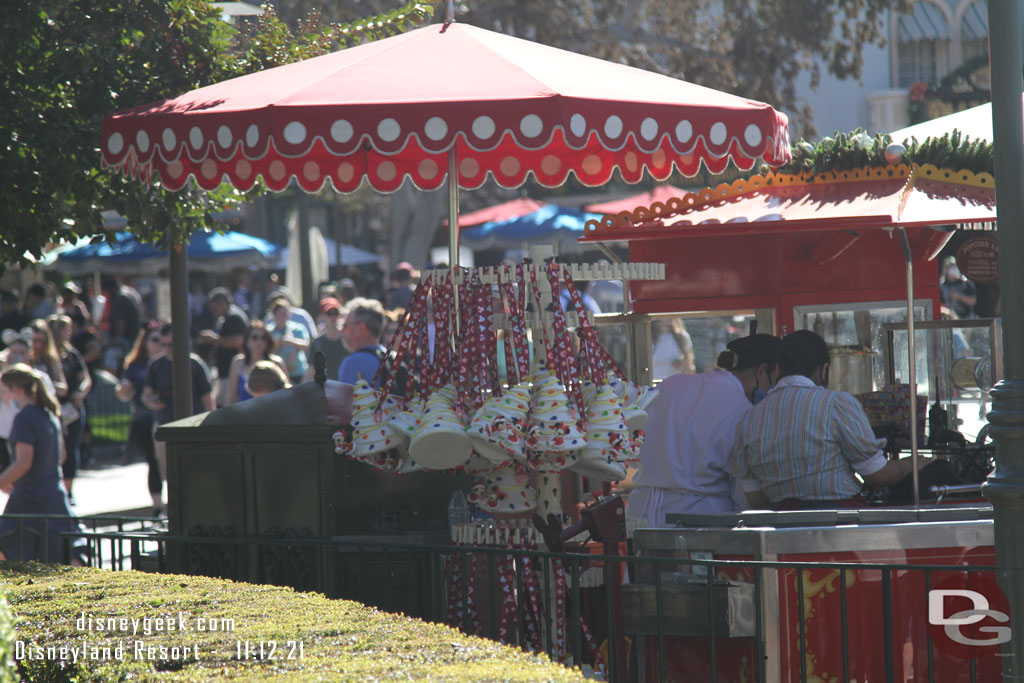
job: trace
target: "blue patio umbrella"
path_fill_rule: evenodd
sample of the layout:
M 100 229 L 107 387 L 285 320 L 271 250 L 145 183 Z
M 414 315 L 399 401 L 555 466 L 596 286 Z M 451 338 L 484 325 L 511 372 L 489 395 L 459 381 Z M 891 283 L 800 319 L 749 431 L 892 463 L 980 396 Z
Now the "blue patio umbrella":
M 556 243 L 564 250 L 580 248 L 577 240 L 584 235 L 584 226 L 588 220 L 601 220 L 601 215 L 587 212 L 577 209 L 548 204 L 528 214 L 503 221 L 493 221 L 461 231 L 460 237 L 465 245 L 475 249 L 502 248 L 519 248 L 538 243 Z
M 167 251 L 152 244 L 142 242 L 130 232 L 118 232 L 113 243 L 101 242 L 66 251 L 58 256 L 52 268 L 72 276 L 99 271 L 131 275 L 150 274 L 167 265 Z M 190 271 L 219 272 L 241 267 L 274 267 L 281 247 L 260 238 L 233 231 L 222 233 L 198 231 L 192 235 L 187 248 Z

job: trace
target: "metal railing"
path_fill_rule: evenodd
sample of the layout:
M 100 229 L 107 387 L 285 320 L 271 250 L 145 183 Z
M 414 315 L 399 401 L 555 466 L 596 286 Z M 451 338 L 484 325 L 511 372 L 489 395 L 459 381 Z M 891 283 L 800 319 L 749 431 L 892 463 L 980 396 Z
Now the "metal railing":
M 900 680 L 982 682 L 1001 680 L 997 652 L 978 659 L 959 659 L 936 647 L 927 631 L 928 592 L 954 578 L 987 576 L 994 583 L 994 567 L 959 564 L 917 564 L 727 560 L 564 553 L 502 547 L 427 545 L 379 540 L 173 536 L 138 518 L 101 517 L 84 519 L 90 530 L 65 534 L 87 539 L 95 565 L 117 570 L 132 568 L 223 576 L 232 566 L 244 570 L 233 579 L 307 587 L 311 575 L 318 591 L 431 621 L 446 622 L 465 631 L 550 655 L 554 660 L 594 667 L 609 680 L 780 681 L 836 680 Z M 616 590 L 648 592 L 647 611 L 628 601 L 624 609 L 617 601 Z M 213 550 L 221 554 L 217 572 L 204 572 L 193 562 Z M 304 585 L 280 569 L 289 557 L 307 573 Z M 629 584 L 613 586 L 616 565 L 628 568 Z M 615 644 L 630 642 L 628 655 Z M 224 560 L 232 552 L 239 564 Z
M 122 533 L 136 533 L 164 529 L 165 519 L 132 516 L 100 515 L 78 517 L 53 514 L 20 514 L 12 513 L 1 515 L 5 519 L 13 520 L 16 524 L 15 534 L 17 550 L 8 559 L 14 561 L 25 559 L 26 551 L 26 541 L 33 536 L 38 540 L 49 538 L 51 527 L 66 528 L 59 533 L 63 538 L 61 558 L 51 558 L 49 544 L 45 542 L 38 543 L 41 554 L 40 560 L 44 562 L 69 562 L 73 543 L 77 540 L 85 540 L 89 547 L 90 566 L 117 570 L 132 569 L 132 564 L 125 565 L 127 544 L 111 543 L 109 547 L 114 552 L 108 557 L 103 557 L 101 544 L 90 541 L 93 537 Z

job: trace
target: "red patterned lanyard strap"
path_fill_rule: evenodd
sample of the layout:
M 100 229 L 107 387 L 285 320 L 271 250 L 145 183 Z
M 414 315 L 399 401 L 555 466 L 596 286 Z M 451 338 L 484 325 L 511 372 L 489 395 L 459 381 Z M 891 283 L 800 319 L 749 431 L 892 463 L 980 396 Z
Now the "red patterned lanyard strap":
M 486 396 L 486 388 L 490 380 L 490 366 L 494 363 L 488 350 L 494 346 L 493 333 L 489 332 L 493 324 L 488 313 L 490 306 L 490 286 L 480 281 L 480 273 L 474 271 L 471 282 L 470 298 L 474 305 L 473 312 L 474 319 L 471 324 L 473 336 L 473 357 L 472 361 L 473 377 L 473 392 L 470 396 L 472 400 L 468 407 L 471 411 L 475 411 L 483 402 Z
M 448 383 L 452 369 L 453 362 L 451 344 L 451 320 L 454 296 L 451 271 L 445 275 L 442 285 L 434 290 L 434 297 L 435 343 L 427 389 L 430 393 Z
M 542 611 L 540 606 L 541 596 L 541 588 L 535 564 L 540 561 L 537 557 L 524 555 L 521 559 L 522 567 L 523 587 L 528 599 L 525 605 L 524 626 L 526 634 L 527 644 L 536 652 L 540 652 L 543 648 L 543 641 L 541 636 L 542 624 Z M 523 546 L 529 550 L 537 550 L 536 540 L 529 535 Z
M 531 361 L 525 316 L 525 282 L 523 278 L 522 264 L 517 264 L 515 268 L 515 289 L 511 283 L 506 283 L 507 296 L 510 312 L 511 328 L 513 332 L 513 342 L 516 353 L 516 361 L 519 381 L 525 381 L 530 374 Z
M 502 340 L 505 359 L 506 380 L 510 388 L 516 385 L 520 380 L 515 355 L 514 345 L 513 314 L 511 302 L 511 286 L 506 282 L 502 282 L 498 288 L 501 304 L 501 310 L 504 316 L 505 322 L 502 332 Z M 504 266 L 504 277 L 508 278 L 509 268 Z
M 474 322 L 475 295 L 473 289 L 475 277 L 463 269 L 463 276 L 456 292 L 459 303 L 459 309 L 462 313 L 463 319 L 459 337 L 459 343 L 455 351 L 458 359 L 457 396 L 456 413 L 461 416 L 471 409 L 473 402 L 472 396 L 474 389 L 474 383 L 470 365 L 475 363 L 477 336 L 473 330 Z
M 566 617 L 565 612 L 566 590 L 566 583 L 564 566 L 561 559 L 552 559 L 552 564 L 554 579 L 554 607 L 555 655 L 556 660 L 564 663 L 567 657 L 566 638 Z
M 500 382 L 497 358 L 497 343 L 494 319 L 494 291 L 500 292 L 500 285 L 484 284 L 482 290 L 481 297 L 484 317 L 482 331 L 484 356 L 487 361 L 488 378 L 491 392 L 496 396 L 501 396 L 503 392 Z M 487 267 L 486 272 L 490 274 L 495 274 L 495 270 Z
M 545 365 L 550 372 L 557 376 L 559 372 L 557 361 L 552 342 L 549 337 L 547 326 L 544 323 L 544 312 L 541 302 L 539 290 L 537 285 L 536 268 L 531 265 L 529 269 L 530 281 L 530 285 L 535 311 L 535 318 L 542 333 L 544 349 L 545 349 Z
M 594 663 L 594 669 L 604 675 L 606 681 L 607 677 L 598 645 L 583 617 L 581 615 L 580 620 L 580 627 L 586 642 L 591 652 Z M 614 646 L 609 641 L 609 648 Z
M 553 322 L 556 350 L 561 371 L 560 380 L 576 405 L 580 415 L 585 419 L 584 403 L 570 338 L 568 334 L 564 313 L 561 307 L 559 292 L 558 271 L 559 266 L 553 262 L 548 262 L 547 267 L 548 280 L 552 289 L 554 302 L 553 309 Z
M 498 585 L 501 595 L 501 603 L 498 638 L 500 642 L 507 643 L 513 642 L 509 634 L 517 612 L 517 598 L 514 588 L 514 568 L 515 558 L 512 553 L 513 547 L 511 536 L 511 529 L 507 529 L 509 537 L 506 547 L 510 552 L 504 557 L 504 561 L 499 562 L 498 571 Z
M 425 306 L 423 312 L 417 323 L 418 332 L 417 353 L 414 359 L 415 368 L 411 374 L 417 388 L 419 397 L 424 398 L 428 395 L 424 389 L 427 382 L 427 375 L 431 368 L 430 361 L 430 354 L 429 315 Z M 407 389 L 407 398 L 412 398 L 409 391 Z
M 585 378 L 594 381 L 594 371 L 595 361 L 592 357 L 586 338 L 586 336 L 582 328 L 578 327 L 575 332 L 579 341 L 579 345 L 580 351 L 579 355 L 580 373 L 581 378 Z
M 599 343 L 594 329 L 587 318 L 586 311 L 582 298 L 572 279 L 568 268 L 563 268 L 563 279 L 577 310 L 579 314 L 580 324 L 584 334 L 584 339 L 589 346 L 589 350 L 592 354 L 591 359 L 599 361 L 594 363 L 591 369 L 593 373 L 593 381 L 600 383 L 604 378 L 604 366 L 606 365 L 620 378 L 626 377 L 617 364 Z
M 478 560 L 477 553 L 469 553 L 470 563 L 466 596 L 466 610 L 468 615 L 469 627 L 469 633 L 473 635 L 479 634 L 481 630 L 481 624 L 478 610 L 477 610 L 475 597 L 476 589 L 476 583 L 478 575 Z
M 446 623 L 450 626 L 457 628 L 460 626 L 464 604 L 462 590 L 462 552 L 452 552 L 445 555 L 447 583 L 446 581 L 448 603 L 446 615 Z
M 402 365 L 406 358 L 415 354 L 417 340 L 414 333 L 418 326 L 410 322 L 420 320 L 425 309 L 428 287 L 425 282 L 420 281 L 414 293 L 410 306 L 403 319 L 403 323 L 392 337 L 392 347 L 401 332 L 401 337 L 397 347 L 380 361 L 374 379 L 373 386 L 377 386 L 386 366 L 389 371 L 381 389 L 381 394 L 376 410 L 380 412 L 383 404 L 393 387 Z
M 411 321 L 415 321 L 415 317 L 412 314 L 418 303 L 426 299 L 430 288 L 429 284 L 425 278 L 417 284 L 406 310 L 402 317 L 391 338 L 387 343 L 387 348 L 392 349 L 397 345 L 401 336 Z

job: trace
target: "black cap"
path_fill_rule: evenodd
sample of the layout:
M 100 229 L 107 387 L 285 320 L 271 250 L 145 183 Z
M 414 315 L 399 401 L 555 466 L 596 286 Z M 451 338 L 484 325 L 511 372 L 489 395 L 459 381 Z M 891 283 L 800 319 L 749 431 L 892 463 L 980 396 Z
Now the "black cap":
M 789 334 L 783 339 L 780 351 L 780 365 L 784 374 L 797 374 L 809 377 L 818 367 L 830 361 L 830 352 L 828 346 L 821 336 L 809 330 L 798 330 Z
M 728 351 L 722 353 L 718 360 L 718 366 L 730 370 L 741 370 L 763 364 L 774 365 L 778 363 L 778 356 L 781 340 L 776 336 L 758 333 L 735 339 L 727 344 Z

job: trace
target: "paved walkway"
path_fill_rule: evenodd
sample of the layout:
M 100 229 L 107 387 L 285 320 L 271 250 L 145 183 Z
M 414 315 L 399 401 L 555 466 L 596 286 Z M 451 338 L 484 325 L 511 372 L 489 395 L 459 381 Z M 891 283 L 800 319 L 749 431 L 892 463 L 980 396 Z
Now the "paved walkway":
M 87 467 L 79 471 L 72 488 L 76 504 L 71 510 L 78 516 L 86 516 L 104 514 L 114 514 L 130 516 L 152 516 L 152 505 L 147 486 L 148 465 L 144 463 L 124 464 L 119 449 L 109 448 L 98 451 Z M 0 491 L 0 511 L 6 504 L 8 496 Z

